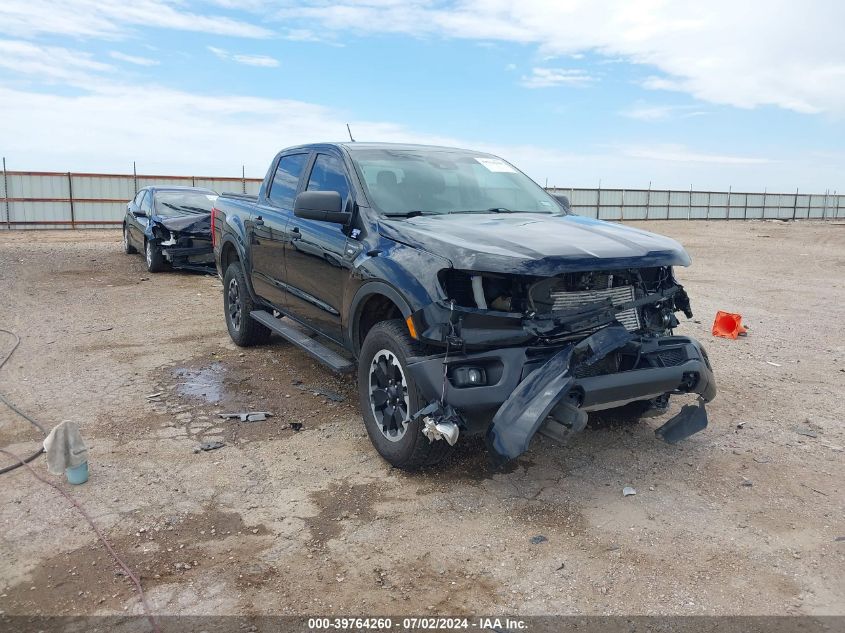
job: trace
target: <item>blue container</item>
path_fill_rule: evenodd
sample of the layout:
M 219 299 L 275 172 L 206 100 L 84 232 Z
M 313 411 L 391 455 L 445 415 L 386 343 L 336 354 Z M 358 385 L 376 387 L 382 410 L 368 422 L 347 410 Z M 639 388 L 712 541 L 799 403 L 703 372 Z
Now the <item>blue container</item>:
M 70 467 L 66 468 L 66 475 L 67 479 L 70 484 L 78 485 L 87 482 L 89 475 L 88 463 L 87 461 L 75 467 Z

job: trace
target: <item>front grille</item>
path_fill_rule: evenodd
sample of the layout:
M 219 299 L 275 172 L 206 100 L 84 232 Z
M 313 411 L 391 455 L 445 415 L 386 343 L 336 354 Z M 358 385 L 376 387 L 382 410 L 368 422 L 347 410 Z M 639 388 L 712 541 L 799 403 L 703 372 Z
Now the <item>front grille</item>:
M 687 360 L 687 356 L 685 350 L 679 347 L 679 348 L 661 350 L 650 357 L 656 359 L 659 364 L 664 367 L 673 367 L 681 364 Z
M 635 291 L 633 286 L 619 286 L 621 287 L 583 291 L 551 291 L 550 296 L 553 302 L 553 311 L 571 311 L 610 299 L 613 305 L 616 306 L 635 300 Z M 639 314 L 637 308 L 630 308 L 616 314 L 619 322 L 629 331 L 637 331 L 641 326 Z

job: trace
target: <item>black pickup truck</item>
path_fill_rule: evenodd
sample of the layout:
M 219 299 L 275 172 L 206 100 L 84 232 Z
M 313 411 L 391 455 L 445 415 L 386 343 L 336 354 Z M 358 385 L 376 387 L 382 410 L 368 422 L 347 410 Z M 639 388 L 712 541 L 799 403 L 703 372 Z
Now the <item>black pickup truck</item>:
M 673 267 L 690 265 L 688 253 L 674 240 L 622 225 L 579 217 L 505 160 L 488 154 L 450 148 L 392 144 L 334 143 L 291 147 L 275 156 L 257 196 L 220 195 L 211 214 L 216 269 L 223 280 L 223 305 L 230 338 L 241 347 L 265 343 L 274 331 L 339 372 L 356 370 L 361 412 L 372 443 L 389 463 L 409 470 L 438 461 L 461 435 L 485 433 L 491 457 L 498 465 L 523 453 L 537 431 L 561 441 L 585 428 L 588 412 L 616 408 L 634 417 L 665 413 L 671 394 L 697 395 L 655 433 L 673 443 L 707 427 L 705 404 L 716 396 L 715 380 L 705 351 L 695 339 L 672 334 L 679 323 L 676 312 L 692 317 L 688 296 L 673 275 Z

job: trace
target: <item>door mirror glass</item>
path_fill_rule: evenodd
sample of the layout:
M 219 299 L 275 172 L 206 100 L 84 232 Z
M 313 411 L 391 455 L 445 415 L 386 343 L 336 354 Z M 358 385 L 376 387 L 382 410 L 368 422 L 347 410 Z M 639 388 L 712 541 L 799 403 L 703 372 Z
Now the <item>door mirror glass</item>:
M 304 191 L 297 196 L 294 203 L 294 212 L 295 216 L 306 219 L 345 224 L 349 221 L 351 214 L 343 210 L 343 200 L 340 193 L 336 191 Z

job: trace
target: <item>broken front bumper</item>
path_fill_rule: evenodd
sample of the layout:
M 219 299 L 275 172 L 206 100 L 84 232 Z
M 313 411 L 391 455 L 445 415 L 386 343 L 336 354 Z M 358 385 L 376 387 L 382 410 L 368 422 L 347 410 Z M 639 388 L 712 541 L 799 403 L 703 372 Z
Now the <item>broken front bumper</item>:
M 621 406 L 634 401 L 648 400 L 667 394 L 694 393 L 700 396 L 700 408 L 716 396 L 715 380 L 706 354 L 698 342 L 689 337 L 675 336 L 641 339 L 619 326 L 610 326 L 574 343 L 556 349 L 520 347 L 419 359 L 408 364 L 419 388 L 427 400 L 439 400 L 443 391 L 446 402 L 465 414 L 495 412 L 488 433 L 488 445 L 502 459 L 511 459 L 524 452 L 533 436 L 549 416 L 557 413 L 565 424 L 578 427 L 585 418 L 573 423 L 573 411 L 586 412 Z M 636 357 L 635 369 L 606 373 L 598 369 L 603 358 L 620 351 Z M 462 367 L 482 369 L 486 384 L 467 386 L 456 381 Z M 701 415 L 692 416 L 687 410 L 687 417 L 694 417 L 695 423 L 678 430 L 664 428 L 667 441 L 681 440 L 690 429 L 701 430 Z M 444 362 L 447 376 L 444 391 Z

